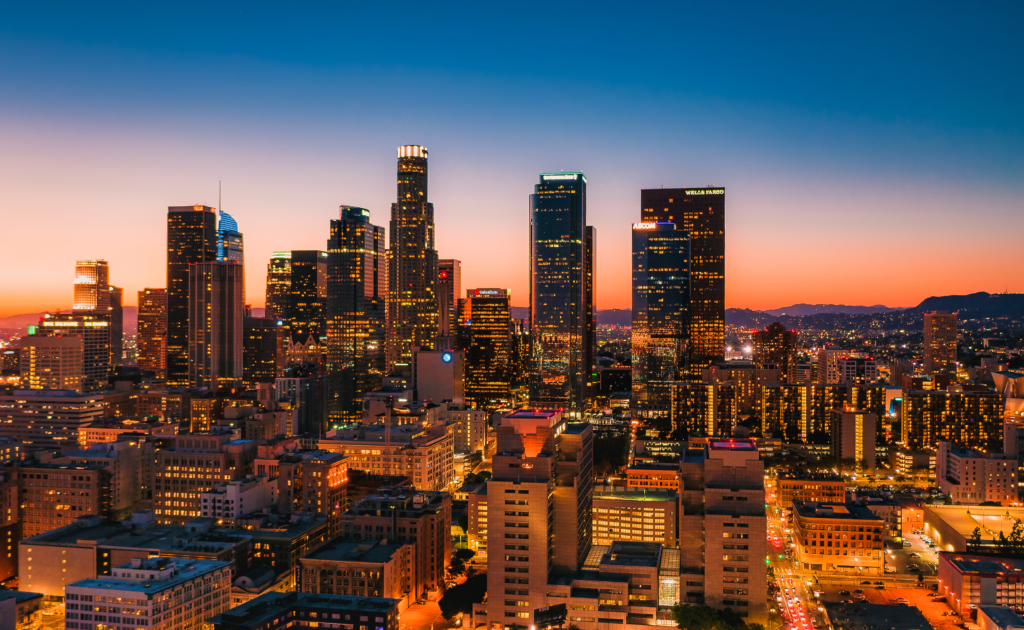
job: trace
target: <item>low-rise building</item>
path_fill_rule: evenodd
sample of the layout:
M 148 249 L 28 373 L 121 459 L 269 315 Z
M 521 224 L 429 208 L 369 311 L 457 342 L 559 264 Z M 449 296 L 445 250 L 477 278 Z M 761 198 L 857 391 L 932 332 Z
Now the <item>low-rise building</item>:
M 892 604 L 881 604 L 824 602 L 823 606 L 828 630 L 892 630 L 896 628 L 900 630 L 932 630 L 932 626 L 917 607 Z
M 363 597 L 387 597 L 400 600 L 399 610 L 403 611 L 415 601 L 420 591 L 417 575 L 415 543 L 391 542 L 384 539 L 361 541 L 337 538 L 299 560 L 298 579 L 298 590 L 302 592 Z
M 37 593 L 7 590 L 9 591 L 0 591 L 0 628 L 7 630 L 27 630 L 41 627 L 41 606 L 44 600 L 42 593 Z
M 212 489 L 201 493 L 201 516 L 214 519 L 218 526 L 234 527 L 238 518 L 245 514 L 262 510 L 277 505 L 278 483 L 274 480 L 270 480 L 265 476 L 251 476 L 243 479 L 231 480 L 226 483 L 217 485 Z
M 121 434 L 138 435 L 145 435 L 168 438 L 177 435 L 180 427 L 179 423 L 171 423 L 151 422 L 128 419 L 113 421 L 99 422 L 79 429 L 78 440 L 81 447 L 88 448 L 98 443 L 117 442 Z
M 349 628 L 353 630 L 399 630 L 399 600 L 383 598 L 369 598 L 307 593 L 284 593 L 270 592 L 210 619 L 206 622 L 205 627 L 211 630 L 290 630 L 314 628 Z
M 633 488 L 678 490 L 679 482 L 679 468 L 678 463 L 637 463 L 627 467 L 627 487 Z
M 391 427 L 389 432 L 383 425 L 378 424 L 336 431 L 333 436 L 319 441 L 318 447 L 328 452 L 345 454 L 349 460 L 349 468 L 359 470 L 378 475 L 405 475 L 411 477 L 416 491 L 450 491 L 454 489 L 455 479 L 454 464 L 455 424 L 439 423 L 427 428 L 414 423 Z
M 978 615 L 977 620 L 981 630 L 1024 630 L 1024 620 L 1012 609 L 1006 606 L 991 606 L 985 605 L 978 607 Z
M 676 490 L 638 489 L 618 490 L 612 487 L 595 487 L 593 499 L 593 545 L 610 545 L 615 541 L 656 543 L 668 548 L 678 548 L 677 522 L 678 496 Z
M 947 441 L 941 440 L 938 445 L 935 474 L 936 485 L 944 493 L 949 495 L 952 502 L 965 505 L 977 505 L 984 502 L 997 502 L 1002 505 L 1018 504 L 1018 464 L 1015 458 L 999 453 L 989 453 L 958 447 Z
M 934 473 L 936 466 L 936 452 L 932 450 L 914 450 L 901 447 L 890 449 L 889 454 L 890 464 L 898 475 L 930 479 L 934 478 Z
M 829 473 L 811 473 L 798 471 L 778 475 L 777 483 L 777 503 L 780 508 L 791 508 L 794 500 L 828 503 L 842 503 L 845 499 L 845 482 L 841 476 Z
M 100 627 L 140 626 L 170 630 L 188 630 L 201 627 L 206 620 L 230 608 L 231 563 L 199 560 L 187 560 L 156 557 L 145 559 L 137 559 L 114 568 L 111 575 L 78 581 L 68 585 L 65 592 L 65 625 L 68 630 L 89 630 Z
M 110 474 L 105 467 L 96 465 L 44 464 L 32 461 L 20 468 L 17 475 L 21 506 L 22 535 L 26 538 L 70 525 L 82 516 L 96 516 L 109 519 L 111 512 L 111 489 Z
M 954 611 L 965 616 L 970 615 L 972 608 L 984 606 L 1006 606 L 1018 610 L 1024 610 L 1024 560 L 1000 556 L 996 554 L 971 554 L 943 551 L 938 554 L 938 593 L 943 596 Z
M 794 540 L 797 547 L 796 561 L 798 568 L 827 573 L 841 573 L 857 575 L 882 575 L 884 571 L 884 546 L 883 537 L 884 521 L 865 507 L 852 504 L 828 504 L 794 501 Z

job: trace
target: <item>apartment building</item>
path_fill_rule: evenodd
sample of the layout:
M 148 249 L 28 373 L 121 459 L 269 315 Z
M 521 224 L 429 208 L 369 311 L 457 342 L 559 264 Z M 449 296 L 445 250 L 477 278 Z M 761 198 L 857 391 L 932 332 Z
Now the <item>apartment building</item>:
M 788 473 L 780 474 L 777 480 L 777 505 L 781 508 L 791 508 L 794 500 L 824 502 L 843 502 L 845 498 L 845 482 L 841 476 L 829 473 L 809 473 L 801 471 L 795 471 Z
M 865 507 L 860 505 L 835 503 L 830 504 L 794 501 L 794 538 L 797 548 L 796 561 L 801 568 L 818 572 L 873 576 L 884 575 L 884 520 Z
M 212 489 L 215 485 L 234 479 L 244 478 L 250 474 L 256 453 L 256 442 L 249 440 L 234 440 L 229 433 L 192 433 L 175 436 L 173 448 L 159 451 L 157 461 L 154 477 L 153 497 L 157 520 L 163 524 L 182 524 L 201 515 L 201 494 Z
M 278 506 L 280 513 L 307 512 L 327 517 L 329 533 L 333 537 L 339 533 L 339 519 L 346 503 L 346 493 L 348 480 L 349 460 L 344 454 L 316 451 L 302 451 L 279 458 L 276 483 L 278 487 Z
M 354 541 L 338 538 L 326 544 L 298 561 L 299 591 L 309 593 L 319 593 L 365 597 L 386 597 L 400 600 L 399 611 L 404 611 L 419 595 L 422 587 L 417 580 L 415 543 L 392 542 L 387 540 Z
M 250 476 L 242 479 L 236 479 L 216 485 L 210 490 L 200 493 L 201 501 L 201 517 L 215 519 L 217 526 L 234 527 L 241 516 L 277 505 L 278 501 L 278 484 L 276 480 L 270 480 L 264 476 Z
M 949 495 L 951 500 L 956 504 L 975 505 L 985 502 L 997 502 L 1004 506 L 1018 502 L 1018 463 L 1016 458 L 999 453 L 988 453 L 972 449 L 961 448 L 945 440 L 940 440 L 937 448 L 935 475 L 936 484 L 941 491 Z
M 453 409 L 448 412 L 451 421 L 455 423 L 455 453 L 483 453 L 486 446 L 490 414 L 484 410 L 470 409 Z
M 413 479 L 414 489 L 421 491 L 452 491 L 455 487 L 454 457 L 455 451 L 455 424 L 440 422 L 426 428 L 416 422 L 388 428 L 379 424 L 337 431 L 334 436 L 319 441 L 317 447 L 328 452 L 341 453 L 348 457 L 350 469 L 363 471 L 376 475 L 405 475 Z

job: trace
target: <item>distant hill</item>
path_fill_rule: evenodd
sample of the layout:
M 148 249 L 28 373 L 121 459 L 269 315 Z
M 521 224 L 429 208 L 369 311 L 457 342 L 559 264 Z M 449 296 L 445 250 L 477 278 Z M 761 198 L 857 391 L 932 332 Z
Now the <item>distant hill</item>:
M 632 318 L 631 309 L 609 309 L 607 310 L 598 310 L 596 313 L 596 320 L 599 325 L 613 325 L 627 327 L 631 326 L 632 322 Z
M 32 325 L 37 325 L 40 319 L 46 315 L 45 311 L 42 313 L 37 313 L 17 315 L 4 318 L 0 318 L 0 330 L 14 332 L 25 333 L 27 326 Z M 137 330 L 137 308 L 133 306 L 128 306 L 123 308 L 123 325 L 125 334 L 136 334 Z M 62 309 L 54 312 L 70 312 L 70 309 Z
M 979 292 L 967 295 L 956 295 L 927 298 L 912 310 L 920 312 L 943 311 L 954 311 L 973 318 L 996 317 L 1024 317 L 1024 294 L 991 294 L 984 292 Z
M 775 309 L 770 309 L 762 312 L 775 316 L 786 315 L 797 317 L 826 313 L 837 314 L 865 314 L 884 313 L 905 310 L 899 307 L 893 308 L 882 305 L 866 306 L 855 306 L 824 304 L 811 304 L 801 303 L 796 305 Z

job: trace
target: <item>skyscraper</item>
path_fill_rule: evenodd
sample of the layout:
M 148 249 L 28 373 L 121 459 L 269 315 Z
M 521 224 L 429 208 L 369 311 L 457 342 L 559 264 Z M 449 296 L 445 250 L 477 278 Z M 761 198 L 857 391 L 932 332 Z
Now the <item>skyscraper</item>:
M 273 252 L 267 270 L 267 274 L 265 306 L 265 317 L 271 318 L 286 319 L 289 312 L 292 274 L 291 267 L 292 252 L 287 251 Z
M 510 384 L 511 379 L 510 346 L 510 291 L 503 289 L 467 289 L 467 297 L 460 301 L 460 311 L 458 319 L 459 347 L 465 352 L 464 375 L 464 396 L 466 404 L 472 408 L 492 410 L 512 407 Z
M 438 278 L 439 330 L 438 343 L 443 347 L 450 349 L 457 332 L 457 322 L 459 315 L 458 303 L 461 295 L 461 262 L 453 259 L 440 259 L 439 264 Z
M 59 314 L 47 314 L 40 322 L 37 333 L 42 336 L 81 336 L 83 352 L 82 387 L 84 393 L 108 388 L 111 369 L 110 360 L 110 311 L 103 312 L 96 311 Z
M 408 145 L 398 148 L 398 161 L 397 202 L 392 205 L 390 229 L 388 301 L 387 362 L 389 371 L 397 373 L 409 373 L 413 346 L 433 350 L 438 332 L 438 304 L 436 290 L 438 259 L 435 247 L 434 208 L 428 201 L 428 152 L 424 146 Z
M 799 334 L 796 330 L 787 330 L 780 322 L 775 322 L 763 329 L 752 334 L 753 358 L 756 363 L 763 367 L 773 367 L 779 369 L 780 379 L 784 382 L 790 382 L 790 374 L 795 358 Z
M 690 270 L 691 266 L 690 235 L 673 223 L 667 222 L 633 223 L 632 237 L 633 276 L 631 358 L 633 405 L 638 415 L 649 418 L 655 409 L 665 410 L 668 400 L 650 400 L 660 392 L 668 396 L 671 390 L 650 388 L 651 383 L 676 381 L 686 372 L 691 300 Z
M 76 262 L 76 276 L 74 286 L 74 295 L 73 310 L 87 312 L 99 311 L 106 312 L 109 305 L 109 268 L 106 260 L 81 260 Z
M 217 261 L 233 261 L 240 265 L 244 264 L 243 249 L 243 236 L 238 230 L 237 222 L 227 213 L 221 210 L 217 230 Z
M 123 289 L 119 287 L 109 286 L 109 304 L 108 311 L 110 315 L 110 364 L 112 370 L 123 364 Z
M 582 411 L 587 403 L 586 376 L 591 366 L 586 365 L 588 319 L 587 314 L 586 179 L 583 173 L 543 173 L 530 198 L 530 228 L 531 240 L 530 263 L 530 331 L 531 335 L 529 396 L 531 407 Z
M 172 386 L 185 386 L 189 384 L 189 264 L 203 263 L 216 260 L 216 214 L 214 209 L 207 205 L 168 207 L 167 292 L 167 385 Z
M 140 369 L 153 371 L 157 379 L 164 379 L 166 375 L 167 313 L 167 293 L 165 289 L 159 288 L 148 288 L 138 292 L 138 358 L 137 362 Z
M 589 400 L 593 398 L 597 388 L 596 356 L 597 350 L 596 294 L 596 228 L 586 225 L 585 234 L 585 287 L 586 295 L 585 299 L 586 311 L 584 343 L 584 376 L 586 387 L 586 398 Z
M 641 222 L 672 222 L 691 235 L 691 296 L 688 374 L 687 379 L 700 380 L 703 369 L 724 359 L 725 231 L 725 188 L 690 188 L 686 189 L 645 189 L 641 191 Z
M 325 304 L 327 291 L 327 252 L 316 250 L 292 250 L 291 255 L 291 269 L 290 298 L 287 312 L 283 318 L 287 321 L 293 334 L 301 334 L 308 333 L 316 337 L 323 336 L 326 332 Z
M 188 361 L 188 378 L 190 387 L 216 389 L 223 387 L 240 387 L 243 377 L 243 335 L 242 266 L 233 262 L 220 261 L 192 264 L 189 268 Z
M 278 319 L 274 318 L 262 318 L 244 317 L 243 322 L 243 385 L 247 388 L 251 388 L 257 383 L 274 383 L 277 376 Z
M 942 312 L 924 313 L 924 373 L 929 374 L 937 373 L 955 375 L 957 362 L 957 346 L 958 334 L 956 313 Z
M 327 248 L 327 298 L 326 302 L 328 359 L 327 370 L 331 377 L 331 399 L 328 406 L 328 417 L 331 422 L 355 421 L 361 418 L 363 394 L 379 388 L 386 369 L 385 340 L 385 297 L 387 290 L 385 267 L 385 229 L 369 223 L 369 210 L 341 205 L 338 220 L 332 220 Z

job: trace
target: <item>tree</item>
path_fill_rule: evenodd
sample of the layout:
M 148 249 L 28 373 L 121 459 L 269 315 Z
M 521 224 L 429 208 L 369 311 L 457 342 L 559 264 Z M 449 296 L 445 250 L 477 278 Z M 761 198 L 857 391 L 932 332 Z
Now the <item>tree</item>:
M 466 548 L 461 549 L 457 549 L 454 554 L 456 558 L 463 561 L 467 561 L 471 559 L 475 556 L 476 552 L 474 550 Z
M 464 583 L 447 590 L 439 603 L 441 613 L 447 620 L 451 620 L 458 613 L 466 614 L 471 612 L 473 604 L 483 602 L 487 589 L 487 581 L 485 572 L 469 578 Z
M 1009 539 L 1010 547 L 1012 553 L 1017 554 L 1024 552 L 1024 526 L 1019 518 L 1015 520 Z
M 449 573 L 455 576 L 462 575 L 465 571 L 465 563 L 461 559 L 457 558 L 453 558 L 449 565 Z
M 468 533 L 469 525 L 469 520 L 468 513 L 464 513 L 458 517 L 458 524 L 464 531 Z
M 750 628 L 738 614 L 730 609 L 719 610 L 703 604 L 683 604 L 673 607 L 673 615 L 679 630 L 746 630 Z M 765 630 L 763 626 L 758 624 L 758 630 Z
M 492 472 L 487 470 L 476 473 L 476 477 L 478 481 L 484 481 L 489 480 L 492 476 Z
M 975 527 L 967 544 L 968 550 L 976 552 L 980 550 L 981 546 L 981 542 L 982 536 L 981 532 L 980 527 Z

